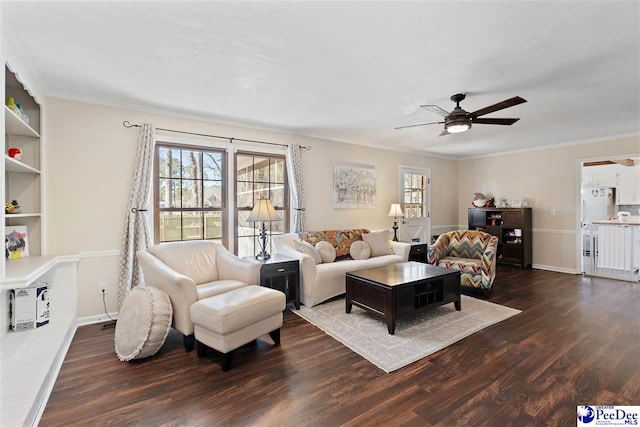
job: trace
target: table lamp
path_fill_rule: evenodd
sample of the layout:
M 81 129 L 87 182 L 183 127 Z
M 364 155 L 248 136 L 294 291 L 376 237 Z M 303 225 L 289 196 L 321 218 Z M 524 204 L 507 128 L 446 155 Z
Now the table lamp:
M 261 251 L 256 257 L 257 260 L 267 260 L 270 258 L 270 254 L 266 252 L 267 235 L 266 222 L 277 221 L 282 219 L 279 214 L 275 211 L 274 207 L 270 199 L 266 198 L 262 198 L 257 200 L 251 213 L 247 219 L 248 222 L 262 222 L 262 223 L 259 233 L 259 243 Z
M 393 227 L 394 233 L 393 241 L 398 241 L 397 234 L 398 227 L 397 222 L 398 217 L 400 217 L 404 216 L 404 215 L 401 208 L 399 204 L 392 204 L 388 214 L 388 216 L 393 217 L 394 217 L 394 223 Z

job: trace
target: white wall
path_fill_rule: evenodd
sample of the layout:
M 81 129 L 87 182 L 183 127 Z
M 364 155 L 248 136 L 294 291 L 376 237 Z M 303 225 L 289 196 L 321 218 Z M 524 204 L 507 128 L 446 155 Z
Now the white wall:
M 640 137 L 631 137 L 581 144 L 565 145 L 552 148 L 491 156 L 461 161 L 459 165 L 458 221 L 461 225 L 467 223 L 467 212 L 475 192 L 494 195 L 497 200 L 502 197 L 527 199 L 532 210 L 533 234 L 533 266 L 561 271 L 576 272 L 580 267 L 577 263 L 576 226 L 577 216 L 581 213 L 577 211 L 578 189 L 580 185 L 578 164 L 580 160 L 599 158 L 604 158 L 608 156 L 636 154 L 640 152 Z M 553 209 L 557 215 L 551 215 Z
M 107 311 L 116 311 L 118 264 L 118 257 L 139 129 L 128 129 L 121 126 L 124 119 L 134 123 L 153 123 L 156 127 L 282 143 L 294 142 L 312 147 L 311 151 L 303 151 L 302 157 L 308 230 L 361 227 L 374 229 L 391 227 L 392 221 L 386 215 L 391 203 L 399 201 L 399 166 L 406 165 L 431 169 L 432 183 L 432 226 L 436 227 L 457 224 L 458 202 L 457 161 L 346 144 L 192 120 L 52 98 L 47 98 L 46 133 L 46 207 L 47 221 L 45 254 L 79 254 L 81 258 L 78 271 L 79 301 L 78 314 L 79 318 L 102 315 L 104 309 L 97 283 L 108 282 Z M 333 165 L 344 162 L 374 165 L 377 176 L 377 209 L 334 209 L 332 201 Z

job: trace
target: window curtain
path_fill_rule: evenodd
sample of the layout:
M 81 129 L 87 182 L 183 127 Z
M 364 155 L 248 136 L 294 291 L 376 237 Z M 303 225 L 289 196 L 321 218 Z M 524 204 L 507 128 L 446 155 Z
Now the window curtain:
M 150 124 L 143 124 L 140 133 L 127 209 L 121 252 L 120 272 L 118 282 L 118 310 L 121 307 L 126 297 L 132 289 L 141 283 L 141 272 L 136 255 L 136 251 L 148 247 L 151 241 L 149 227 L 148 209 L 150 185 L 152 174 L 153 156 L 155 141 L 155 128 Z
M 305 220 L 304 193 L 302 179 L 302 173 L 301 156 L 302 146 L 295 144 L 290 144 L 287 149 L 287 159 L 286 164 L 290 187 L 293 211 L 291 225 L 292 223 L 292 231 L 297 232 L 305 231 Z

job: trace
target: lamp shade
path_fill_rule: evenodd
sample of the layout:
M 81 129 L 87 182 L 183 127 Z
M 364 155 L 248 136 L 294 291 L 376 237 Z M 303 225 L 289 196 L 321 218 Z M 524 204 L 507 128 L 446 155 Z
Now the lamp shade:
M 276 211 L 270 199 L 266 198 L 267 199 L 258 199 L 251 213 L 247 219 L 248 222 L 258 222 L 273 221 L 277 221 L 282 219 L 280 215 Z
M 399 204 L 392 204 L 388 214 L 388 216 L 393 217 L 400 217 L 404 215 L 402 210 Z

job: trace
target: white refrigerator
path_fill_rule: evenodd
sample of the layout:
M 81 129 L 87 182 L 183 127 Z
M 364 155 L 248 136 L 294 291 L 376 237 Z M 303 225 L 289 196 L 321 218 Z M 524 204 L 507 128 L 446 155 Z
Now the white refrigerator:
M 596 234 L 597 227 L 593 225 L 594 221 L 608 220 L 615 215 L 615 189 L 610 187 L 595 187 L 591 188 L 582 188 L 582 219 L 581 223 L 582 229 L 582 242 L 583 266 L 582 271 L 585 273 L 593 272 L 594 265 L 593 260 L 594 238 Z

